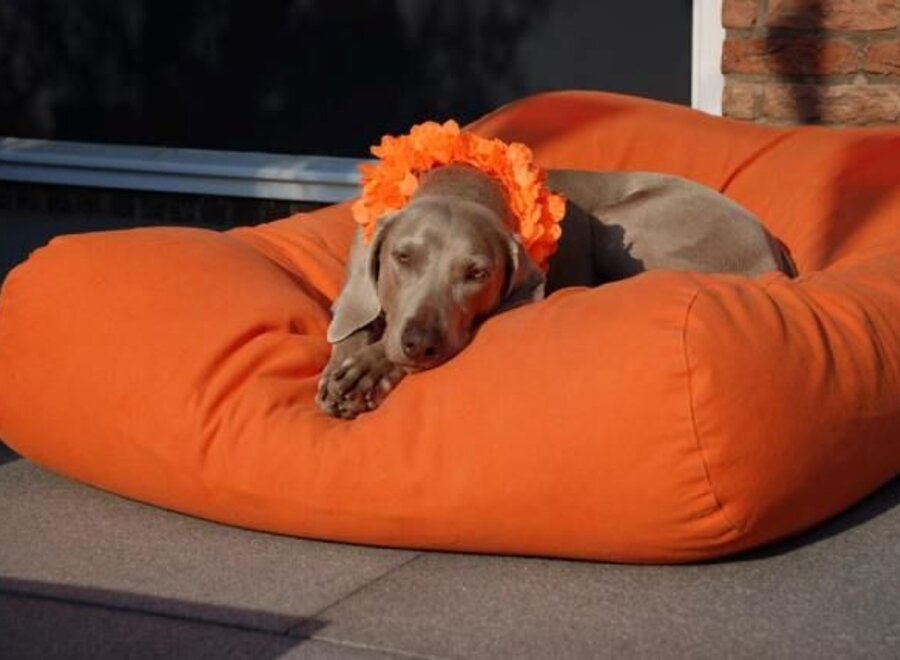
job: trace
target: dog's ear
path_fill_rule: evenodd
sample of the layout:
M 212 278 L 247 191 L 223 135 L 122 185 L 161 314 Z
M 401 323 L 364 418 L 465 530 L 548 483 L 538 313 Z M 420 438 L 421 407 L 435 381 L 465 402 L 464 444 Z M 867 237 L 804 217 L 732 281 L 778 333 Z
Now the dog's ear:
M 509 238 L 509 254 L 507 278 L 507 290 L 498 307 L 497 312 L 503 312 L 519 306 L 541 300 L 544 296 L 545 275 L 528 254 L 520 241 L 514 237 Z
M 377 231 L 368 245 L 364 240 L 362 229 L 357 230 L 348 261 L 346 281 L 342 290 L 332 307 L 332 319 L 327 331 L 327 340 L 331 343 L 337 343 L 376 320 L 382 311 L 377 292 L 377 282 L 380 250 L 390 226 L 397 214 L 379 220 Z

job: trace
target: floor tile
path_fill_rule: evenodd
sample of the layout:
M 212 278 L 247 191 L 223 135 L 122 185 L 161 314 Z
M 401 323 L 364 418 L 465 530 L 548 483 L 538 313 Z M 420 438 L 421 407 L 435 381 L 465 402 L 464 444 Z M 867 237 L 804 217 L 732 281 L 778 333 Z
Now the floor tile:
M 900 480 L 853 512 L 798 540 L 738 560 L 682 567 L 629 566 L 534 559 L 438 554 L 424 555 L 319 615 L 319 631 L 315 635 L 445 656 L 478 658 L 689 657 L 900 657 Z
M 274 630 L 284 630 L 416 556 L 410 552 L 310 541 L 253 532 L 210 523 L 119 498 L 51 474 L 21 459 L 0 467 L 0 590 L 67 598 L 73 593 L 89 601 Z
M 391 654 L 311 640 L 294 639 L 286 636 L 174 618 L 45 599 L 0 594 L 0 657 L 19 660 L 81 660 L 121 660 L 129 658 L 164 658 L 168 660 L 209 658 L 261 660 L 279 658 L 293 660 L 378 660 L 398 657 Z

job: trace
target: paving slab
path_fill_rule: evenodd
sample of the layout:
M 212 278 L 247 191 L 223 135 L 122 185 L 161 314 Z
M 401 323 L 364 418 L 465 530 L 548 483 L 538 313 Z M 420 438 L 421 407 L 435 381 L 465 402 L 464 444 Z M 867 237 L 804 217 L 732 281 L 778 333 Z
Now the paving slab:
M 311 541 L 254 532 L 206 522 L 114 496 L 49 473 L 22 459 L 0 464 L 0 591 L 65 599 L 283 632 L 417 556 L 411 552 Z
M 49 657 L 67 639 L 90 658 L 110 647 L 93 647 L 85 630 L 100 630 L 115 648 L 134 649 L 137 656 L 175 657 L 185 648 L 189 657 L 252 657 L 377 657 L 372 656 L 565 658 L 600 657 L 869 657 L 900 658 L 900 481 L 894 482 L 850 512 L 799 538 L 734 560 L 682 567 L 623 566 L 587 562 L 397 551 L 299 540 L 225 527 L 139 504 L 54 476 L 21 459 L 0 464 L 0 588 L 0 626 L 0 657 Z M 3 641 L 16 639 L 24 653 L 3 654 Z M 129 646 L 131 640 L 148 640 L 145 646 Z M 53 634 L 41 621 L 57 622 Z
M 129 658 L 165 658 L 169 660 L 208 658 L 262 660 L 273 658 L 304 660 L 383 660 L 400 657 L 389 653 L 310 640 L 296 639 L 281 635 L 175 618 L 32 597 L 0 594 L 0 657 L 21 660 L 33 659 L 50 660 L 121 660 Z
M 812 658 L 900 658 L 900 481 L 895 482 L 859 507 L 810 534 L 738 560 L 679 567 L 629 566 L 553 560 L 443 554 L 426 554 L 337 605 L 318 614 L 318 631 L 305 631 L 317 639 L 338 639 L 402 649 L 415 653 L 472 658 L 606 658 L 633 657 L 748 658 L 771 657 Z

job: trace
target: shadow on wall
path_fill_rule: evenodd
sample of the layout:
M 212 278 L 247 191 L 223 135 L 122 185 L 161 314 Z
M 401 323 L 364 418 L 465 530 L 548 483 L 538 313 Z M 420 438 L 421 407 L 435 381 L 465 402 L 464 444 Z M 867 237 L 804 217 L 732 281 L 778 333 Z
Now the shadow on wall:
M 841 147 L 842 164 L 829 182 L 828 193 L 830 200 L 828 213 L 822 218 L 822 230 L 810 259 L 818 268 L 831 263 L 850 247 L 858 235 L 867 233 L 868 227 L 872 222 L 893 222 L 884 211 L 884 205 L 890 201 L 900 186 L 900 170 L 895 166 L 900 160 L 900 129 L 892 134 L 869 134 Z M 803 31 L 799 32 L 784 28 L 769 30 L 766 36 L 768 52 L 775 54 L 780 83 L 788 86 L 797 119 L 808 126 L 822 124 L 825 111 L 823 92 L 827 86 L 804 83 L 810 76 L 799 77 L 788 74 L 796 68 L 796 49 L 784 47 L 786 40 L 807 38 L 809 34 L 820 35 L 825 32 L 828 21 L 828 3 L 824 0 L 807 0 L 799 4 L 790 24 L 802 25 Z M 803 49 L 809 73 L 816 77 L 826 75 L 821 48 Z
M 788 85 L 797 117 L 806 124 L 818 124 L 822 122 L 822 88 L 814 85 L 791 84 L 794 79 L 789 75 L 782 73 L 779 77 L 779 81 Z M 786 72 L 794 70 L 795 65 L 793 49 L 784 47 L 785 38 L 798 38 L 796 34 L 789 31 L 769 29 L 766 35 L 767 51 L 775 54 L 778 71 Z M 824 27 L 826 12 L 824 0 L 805 0 L 799 10 L 796 19 L 814 33 L 819 33 Z M 816 75 L 824 75 L 822 49 L 813 49 L 807 54 L 809 70 Z

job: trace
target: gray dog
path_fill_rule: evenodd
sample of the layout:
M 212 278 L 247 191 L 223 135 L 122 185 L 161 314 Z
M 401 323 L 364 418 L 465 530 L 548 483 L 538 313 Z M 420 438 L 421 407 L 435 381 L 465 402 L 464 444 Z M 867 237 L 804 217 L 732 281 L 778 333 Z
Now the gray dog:
M 558 250 L 550 261 L 546 278 L 526 253 L 506 222 L 511 213 L 502 186 L 476 169 L 463 165 L 450 165 L 433 170 L 423 177 L 416 193 L 403 210 L 380 221 L 374 238 L 367 246 L 358 232 L 349 260 L 347 281 L 334 306 L 327 339 L 335 346 L 319 386 L 317 402 L 327 414 L 349 420 L 378 406 L 406 374 L 434 367 L 458 353 L 469 342 L 479 322 L 496 313 L 542 298 L 544 294 L 569 286 L 595 286 L 654 269 L 740 274 L 750 276 L 776 270 L 795 275 L 792 263 L 779 244 L 750 213 L 719 193 L 693 182 L 673 176 L 651 173 L 601 173 L 577 171 L 549 171 L 547 187 L 566 196 L 567 203 Z

